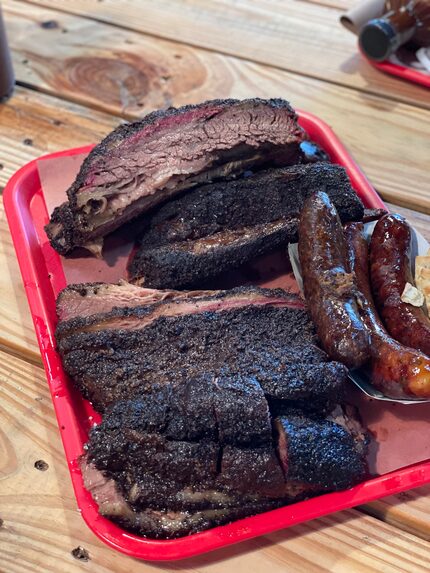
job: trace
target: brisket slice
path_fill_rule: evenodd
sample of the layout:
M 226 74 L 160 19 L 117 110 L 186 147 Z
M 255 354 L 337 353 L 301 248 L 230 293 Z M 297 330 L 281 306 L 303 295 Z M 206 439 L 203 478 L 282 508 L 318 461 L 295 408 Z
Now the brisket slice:
M 91 493 L 93 498 L 98 505 L 99 513 L 115 522 L 122 527 L 130 531 L 147 537 L 159 539 L 171 539 L 187 535 L 236 520 L 251 515 L 282 506 L 282 500 L 247 500 L 242 494 L 234 497 L 215 490 L 197 491 L 188 488 L 178 493 L 178 497 L 190 500 L 199 500 L 195 509 L 181 510 L 162 510 L 149 507 L 137 510 L 130 504 L 119 490 L 114 479 L 106 477 L 93 463 L 88 463 L 84 457 L 81 466 L 85 486 Z M 197 506 L 204 505 L 207 499 L 212 500 L 214 508 L 202 509 Z
M 229 230 L 220 232 L 205 238 L 174 243 L 158 247 L 146 247 L 142 245 L 137 251 L 128 268 L 129 278 L 136 283 L 157 288 L 191 288 L 225 271 L 236 268 L 257 257 L 272 251 L 281 246 L 287 244 L 296 233 L 298 220 L 282 220 L 243 228 L 239 230 Z
M 56 306 L 57 315 L 60 323 L 75 318 L 82 319 L 94 315 L 107 313 L 118 307 L 125 307 L 129 308 L 148 305 L 174 298 L 177 302 L 181 299 L 191 299 L 205 294 L 214 295 L 214 291 L 195 291 L 189 292 L 163 291 L 140 287 L 122 280 L 118 283 L 86 283 L 69 285 L 61 291 L 57 299 Z
M 254 376 L 268 396 L 294 401 L 301 400 L 310 407 L 319 408 L 328 403 L 336 403 L 346 382 L 347 370 L 340 364 L 327 361 L 327 356 L 317 347 L 313 327 L 304 309 L 279 306 L 279 298 L 273 296 L 274 306 L 253 304 L 251 298 L 240 307 L 229 307 L 229 294 L 217 294 L 218 309 L 209 311 L 202 303 L 201 312 L 172 316 L 161 316 L 149 322 L 147 314 L 139 316 L 138 309 L 129 309 L 127 329 L 105 328 L 106 322 L 100 322 L 100 329 L 87 332 L 81 329 L 61 334 L 61 323 L 58 329 L 57 341 L 66 371 L 97 410 L 101 411 L 116 401 L 139 396 L 151 390 L 155 384 L 180 384 L 205 372 L 215 376 L 226 368 L 233 374 Z M 114 314 L 127 309 L 117 309 Z M 142 329 L 141 322 L 147 323 Z
M 315 418 L 310 423 L 310 418 L 299 411 L 291 411 L 275 420 L 275 426 L 278 433 L 278 453 L 287 479 L 298 481 L 303 481 L 324 490 L 342 490 L 358 483 L 365 478 L 367 469 L 363 453 L 362 443 L 356 436 L 351 434 L 346 427 L 329 420 Z
M 201 104 L 155 112 L 136 122 L 120 126 L 92 150 L 84 162 L 76 179 L 68 191 L 68 202 L 55 209 L 46 230 L 53 247 L 63 255 L 80 245 L 100 252 L 102 237 L 132 219 L 179 192 L 200 183 L 236 175 L 247 169 L 265 165 L 286 165 L 294 163 L 301 157 L 300 144 L 305 138 L 303 130 L 298 126 L 296 114 L 287 102 L 281 99 L 254 99 L 242 100 L 211 100 Z
M 362 219 L 364 209 L 361 201 L 356 194 L 343 167 L 326 163 L 315 163 L 265 171 L 236 180 L 217 182 L 201 186 L 165 204 L 146 220 L 147 227 L 142 237 L 140 246 L 129 266 L 129 273 L 133 281 L 138 281 L 149 287 L 160 288 L 189 288 L 232 268 L 237 267 L 284 244 L 297 241 L 298 222 L 305 199 L 318 189 L 328 193 L 335 205 L 343 222 Z
M 177 537 L 250 515 L 323 492 L 343 489 L 356 484 L 367 476 L 363 452 L 347 429 L 321 417 L 307 417 L 296 411 L 275 420 L 273 440 L 261 440 L 259 445 L 224 445 L 216 439 L 200 437 L 197 441 L 184 441 L 182 436 L 176 439 L 167 436 L 167 426 L 158 417 L 146 412 L 141 403 L 130 401 L 116 405 L 106 414 L 102 423 L 91 430 L 87 451 L 81 465 L 85 484 L 98 504 L 100 513 L 118 522 L 126 528 L 151 537 Z M 253 408 L 254 398 L 249 395 L 249 414 Z M 261 397 L 257 397 L 255 407 L 258 412 Z M 236 422 L 231 418 L 231 436 Z M 235 381 L 237 389 L 244 379 Z M 216 384 L 209 387 L 217 394 Z M 240 417 L 243 412 L 240 407 L 236 413 Z
M 255 287 L 239 287 L 225 291 L 160 291 L 143 288 L 124 282 L 117 285 L 111 284 L 100 285 L 96 284 L 71 285 L 62 291 L 57 300 L 57 313 L 60 320 L 56 332 L 57 341 L 71 333 L 96 331 L 104 329 L 134 330 L 143 328 L 161 316 L 178 316 L 206 312 L 206 311 L 221 312 L 249 305 L 298 308 L 304 308 L 304 303 L 298 296 L 279 289 L 267 289 Z
M 121 432 L 129 426 L 140 433 L 159 433 L 169 440 L 202 441 L 217 441 L 222 445 L 248 446 L 252 444 L 257 446 L 271 443 L 271 425 L 268 405 L 263 391 L 255 378 L 241 375 L 233 375 L 226 370 L 216 377 L 205 373 L 178 386 L 170 385 L 156 386 L 147 394 L 133 400 L 115 403 L 110 410 L 109 416 L 105 417 L 104 430 Z

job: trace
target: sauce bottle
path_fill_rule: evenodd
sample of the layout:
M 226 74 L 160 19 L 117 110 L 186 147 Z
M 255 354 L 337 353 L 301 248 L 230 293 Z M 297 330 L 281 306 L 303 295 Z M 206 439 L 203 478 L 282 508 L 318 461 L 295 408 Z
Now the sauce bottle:
M 396 52 L 399 47 L 408 42 L 412 42 L 418 46 L 430 46 L 430 0 L 387 0 L 385 4 L 384 15 L 365 24 L 360 32 L 359 41 L 361 49 L 365 55 L 371 59 L 378 61 L 386 60 L 391 55 Z

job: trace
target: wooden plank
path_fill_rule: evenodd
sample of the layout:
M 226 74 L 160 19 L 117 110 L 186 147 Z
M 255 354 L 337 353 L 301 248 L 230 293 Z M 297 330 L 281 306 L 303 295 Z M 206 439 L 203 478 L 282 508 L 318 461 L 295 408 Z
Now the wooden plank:
M 360 506 L 361 510 L 405 531 L 412 533 L 430 542 L 430 520 L 429 516 L 430 500 L 430 486 L 419 488 L 381 499 L 366 505 Z
M 347 11 L 354 6 L 360 3 L 359 1 L 355 0 L 301 0 L 307 3 L 326 6 L 338 10 L 342 13 Z
M 23 88 L 17 88 L 12 98 L 0 106 L 0 184 L 4 185 L 15 171 L 27 162 L 44 154 L 60 150 L 84 145 L 98 140 L 115 127 L 121 120 L 96 111 Z
M 226 0 L 209 1 L 205 0 L 164 0 L 156 2 L 149 0 L 77 0 L 66 3 L 60 0 L 29 0 L 31 3 L 85 16 L 134 30 L 274 66 L 300 74 L 355 88 L 366 93 L 385 95 L 390 99 L 415 103 L 428 107 L 428 90 L 380 73 L 358 55 L 356 38 L 338 23 L 340 11 L 329 7 L 290 0 L 237 0 L 233 2 Z
M 0 107 L 0 162 L 2 166 L 0 173 L 0 184 L 5 185 L 8 179 L 14 171 L 30 160 L 44 154 L 67 148 L 80 146 L 99 139 L 118 123 L 119 119 L 24 89 L 18 88 L 11 99 Z M 2 270 L 0 274 L 0 347 L 6 347 L 17 353 L 24 353 L 29 360 L 41 362 L 24 289 L 2 203 L 0 209 L 0 266 Z
M 76 505 L 48 390 L 42 369 L 0 352 L 0 447 L 2 454 L 0 461 L 0 571 L 7 573 L 76 573 L 80 571 L 103 573 L 128 573 L 131 567 L 135 573 L 154 573 L 160 570 L 208 573 L 220 573 L 233 570 L 239 573 L 269 571 L 276 573 L 321 573 L 325 572 L 348 573 L 412 573 L 427 573 L 430 556 L 430 543 L 355 510 L 341 512 L 210 554 L 180 562 L 157 565 L 135 561 L 104 546 L 91 532 L 76 509 Z M 85 562 L 75 559 L 70 552 L 80 545 L 87 553 L 89 560 Z
M 430 111 L 361 93 L 335 85 L 237 59 L 152 38 L 82 18 L 75 17 L 8 0 L 5 4 L 18 79 L 39 89 L 131 118 L 140 116 L 154 108 L 198 102 L 215 97 L 286 97 L 297 107 L 311 111 L 327 121 L 349 148 L 384 199 L 430 213 L 430 188 L 427 165 L 430 154 Z M 42 22 L 57 22 L 58 28 L 42 28 Z M 68 34 L 61 34 L 65 26 Z

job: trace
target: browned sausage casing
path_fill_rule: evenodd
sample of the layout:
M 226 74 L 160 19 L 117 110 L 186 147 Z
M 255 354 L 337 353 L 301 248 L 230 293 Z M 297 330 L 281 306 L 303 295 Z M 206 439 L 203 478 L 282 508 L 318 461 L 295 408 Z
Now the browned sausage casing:
M 359 314 L 356 297 L 356 291 L 351 275 L 346 268 L 346 246 L 341 223 L 336 210 L 326 193 L 318 192 L 307 199 L 302 210 L 299 226 L 299 239 L 298 248 L 305 296 L 312 319 L 323 347 L 332 359 L 337 360 L 352 368 L 362 366 L 369 359 L 369 334 Z
M 430 321 L 421 308 L 402 302 L 401 297 L 406 283 L 414 284 L 412 276 L 410 259 L 411 237 L 411 231 L 410 227 L 404 218 L 396 214 L 390 214 L 381 218 L 376 225 L 370 242 L 370 281 L 377 308 L 389 334 L 403 344 L 420 350 L 430 356 Z
M 386 395 L 394 398 L 409 397 L 430 397 L 430 358 L 417 350 L 404 346 L 392 338 L 386 331 L 376 311 L 371 291 L 369 279 L 369 250 L 367 241 L 364 235 L 364 228 L 362 223 L 350 223 L 345 226 L 345 235 L 347 240 L 349 269 L 353 272 L 358 290 L 361 294 L 360 311 L 371 336 L 371 362 L 370 366 L 372 383 Z

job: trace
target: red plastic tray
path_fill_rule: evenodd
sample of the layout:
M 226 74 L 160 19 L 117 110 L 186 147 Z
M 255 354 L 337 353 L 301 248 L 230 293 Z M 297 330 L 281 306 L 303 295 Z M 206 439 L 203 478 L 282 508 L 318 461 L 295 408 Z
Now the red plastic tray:
M 4 203 L 30 307 L 69 467 L 77 502 L 84 519 L 93 532 L 108 545 L 133 557 L 148 560 L 170 560 L 181 559 L 206 552 L 324 515 L 406 490 L 430 482 L 430 461 L 414 465 L 365 482 L 349 490 L 321 496 L 175 540 L 152 540 L 129 533 L 98 514 L 97 506 L 85 489 L 77 460 L 82 453 L 89 428 L 98 418 L 89 404 L 77 392 L 63 371 L 60 358 L 55 349 L 54 331 L 56 323 L 55 300 L 58 293 L 66 284 L 60 258 L 49 244 L 43 228 L 49 219 L 42 193 L 36 162 L 32 161 L 19 170 L 10 180 L 4 192 Z M 332 131 L 325 123 L 309 113 L 299 112 L 301 124 L 311 137 L 328 152 L 333 162 L 344 165 L 358 194 L 368 207 L 384 207 L 383 203 L 362 172 Z M 92 146 L 52 154 L 48 157 L 59 157 L 88 152 Z
M 411 68 L 395 64 L 388 61 L 380 62 L 375 61 L 368 58 L 361 52 L 364 58 L 373 66 L 381 71 L 400 78 L 407 81 L 419 84 L 430 89 L 430 75 L 425 74 Z

